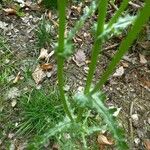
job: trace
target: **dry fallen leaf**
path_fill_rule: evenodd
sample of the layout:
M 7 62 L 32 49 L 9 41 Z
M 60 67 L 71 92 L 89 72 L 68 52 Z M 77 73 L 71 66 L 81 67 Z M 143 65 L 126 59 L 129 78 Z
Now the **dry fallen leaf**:
M 101 134 L 99 136 L 98 134 L 98 139 L 97 139 L 99 144 L 102 145 L 113 145 L 113 143 L 107 139 L 107 137 Z
M 42 3 L 42 0 L 38 0 L 37 3 L 40 4 Z
M 70 8 L 76 10 L 80 13 L 81 11 L 81 6 L 75 7 L 77 6 L 73 6 Z
M 73 56 L 73 60 L 76 64 L 76 65 L 80 67 L 84 65 L 86 60 L 86 56 L 84 52 L 82 51 L 84 50 L 78 50 L 74 57 Z
M 53 150 L 59 150 L 60 149 L 58 144 L 53 144 L 52 149 Z
M 49 63 L 47 63 L 40 65 L 40 66 L 43 72 L 44 71 L 48 71 L 52 70 L 53 66 L 53 65 Z
M 150 80 L 145 78 L 146 77 L 142 77 L 140 80 L 140 84 L 141 86 L 149 91 L 150 91 Z
M 124 68 L 128 68 L 129 66 L 130 65 L 126 62 L 121 62 L 121 63 Z
M 117 70 L 116 68 L 116 72 L 112 75 L 115 77 L 121 77 L 124 73 L 124 69 L 122 65 L 121 68 L 120 66 Z
M 9 15 L 16 15 L 16 10 L 12 8 L 5 8 L 7 9 L 2 9 Z
M 19 81 L 21 76 L 20 77 L 21 72 L 18 72 L 18 73 L 14 80 L 13 81 L 14 84 L 18 82 Z
M 48 50 L 43 48 L 42 48 L 40 52 L 40 54 L 38 58 L 39 59 L 45 59 L 48 55 Z
M 40 66 L 37 66 L 37 68 L 35 70 L 32 74 L 32 76 L 36 84 L 40 84 L 44 79 L 46 77 L 46 73 L 44 72 Z
M 144 55 L 140 54 L 139 55 L 141 65 L 142 64 L 146 64 L 147 62 L 147 61 Z
M 150 150 L 150 139 L 146 139 L 145 141 L 144 139 L 144 145 L 146 149 L 146 150 Z

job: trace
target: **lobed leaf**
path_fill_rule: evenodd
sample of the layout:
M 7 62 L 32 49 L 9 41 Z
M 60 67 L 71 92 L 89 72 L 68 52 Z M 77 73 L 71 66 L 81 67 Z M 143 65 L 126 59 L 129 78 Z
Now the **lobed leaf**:
M 110 110 L 106 107 L 105 106 L 102 100 L 101 93 L 96 93 L 91 96 L 92 95 L 88 95 L 88 96 L 81 92 L 82 93 L 79 93 L 75 95 L 75 99 L 77 100 L 78 104 L 81 104 L 81 107 L 90 107 L 92 109 L 94 108 L 104 119 L 105 123 L 107 124 L 108 128 L 111 132 L 116 141 L 116 146 L 120 149 L 124 149 L 124 150 L 128 148 L 126 144 L 122 129 L 118 126 L 116 119 L 113 115 L 115 110 L 117 109 L 112 109 Z

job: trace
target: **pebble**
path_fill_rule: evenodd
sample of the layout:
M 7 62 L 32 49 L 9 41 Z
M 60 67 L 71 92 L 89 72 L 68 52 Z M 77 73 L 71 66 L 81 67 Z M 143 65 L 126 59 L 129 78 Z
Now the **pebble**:
M 134 114 L 130 117 L 134 120 L 132 121 L 138 121 L 139 120 L 138 115 L 139 114 Z
M 134 141 L 134 142 L 137 146 L 138 144 L 139 146 L 140 140 L 139 138 L 135 138 Z

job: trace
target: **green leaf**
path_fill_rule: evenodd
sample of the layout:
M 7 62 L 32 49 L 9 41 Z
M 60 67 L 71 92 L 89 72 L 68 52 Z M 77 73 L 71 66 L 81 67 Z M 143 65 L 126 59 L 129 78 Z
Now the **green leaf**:
M 105 107 L 105 106 L 101 100 L 101 95 L 100 93 L 96 93 L 92 96 L 93 98 L 93 107 L 96 108 L 96 109 L 104 119 L 106 123 L 107 124 L 109 129 L 113 135 L 116 140 L 116 145 L 119 149 L 123 149 L 124 147 L 124 150 L 128 148 L 125 142 L 125 140 L 124 136 L 121 131 L 122 131 L 118 125 L 114 117 L 113 116 L 114 110 L 111 114 L 109 110 L 109 109 Z
M 101 89 L 104 83 L 106 83 L 106 82 L 109 77 L 114 71 L 117 65 L 120 61 L 123 56 L 127 52 L 129 48 L 137 37 L 143 27 L 144 24 L 149 20 L 150 14 L 150 1 L 148 0 L 146 0 L 145 3 L 145 5 L 138 15 L 134 23 L 134 24 L 131 29 L 128 33 L 127 37 L 122 41 L 119 48 L 117 52 L 114 56 L 112 60 L 108 66 L 106 70 L 103 74 L 101 78 L 95 86 L 91 92 L 91 94 L 92 94 L 96 92 L 100 90 L 98 89 Z
M 35 138 L 33 142 L 32 140 L 30 144 L 29 142 L 29 147 L 35 148 L 39 148 L 39 146 L 44 145 L 49 138 L 61 132 L 63 131 L 61 130 L 67 129 L 72 124 L 69 118 L 65 118 L 64 121 L 63 121 L 59 123 L 53 128 L 49 129 L 44 135 L 40 136 L 39 135 L 36 139 Z
M 102 34 L 98 36 L 98 40 L 99 38 L 107 40 L 111 38 L 113 36 L 117 36 L 121 34 L 122 34 L 122 32 L 132 24 L 133 24 L 133 23 L 137 17 L 138 16 L 133 16 L 127 15 L 124 17 L 120 17 L 117 22 L 112 25 L 113 26 L 108 27 L 109 24 L 105 24 L 105 28 L 103 33 Z M 96 23 L 93 28 L 93 31 L 91 32 L 95 33 L 97 25 Z
M 88 6 L 85 7 L 83 11 L 84 11 L 83 17 L 82 15 L 80 19 L 80 20 L 76 22 L 75 26 L 69 31 L 67 38 L 68 41 L 71 41 L 77 32 L 79 32 L 79 31 L 83 26 L 85 22 L 88 18 L 90 16 L 94 13 L 97 7 L 99 2 L 98 1 L 98 0 L 94 1 L 93 0 L 91 4 L 88 8 Z
M 103 93 L 98 92 L 92 95 L 93 96 L 89 95 L 88 96 L 86 95 L 82 92 L 77 94 L 76 93 L 75 98 L 79 103 L 81 107 L 88 107 L 92 109 L 94 108 L 100 115 L 101 116 L 102 116 L 105 122 L 108 127 L 109 131 L 111 131 L 112 134 L 116 141 L 116 146 L 120 149 L 124 149 L 124 150 L 128 148 L 126 142 L 125 144 L 125 140 L 122 130 L 118 125 L 116 119 L 113 115 L 116 110 L 117 109 L 111 109 L 111 110 L 106 107 L 105 106 L 102 99 L 103 99 L 102 94 Z
M 85 106 L 92 107 L 93 104 L 92 101 L 89 101 L 90 97 L 87 96 L 83 93 L 85 92 L 78 92 L 80 93 L 76 93 L 74 96 L 75 101 L 76 99 L 77 105 L 78 105 L 82 108 L 83 108 L 87 107 Z

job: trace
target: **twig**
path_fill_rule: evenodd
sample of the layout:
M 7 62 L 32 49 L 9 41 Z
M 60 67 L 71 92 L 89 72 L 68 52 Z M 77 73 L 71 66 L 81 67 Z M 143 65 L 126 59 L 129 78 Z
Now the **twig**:
M 135 8 L 141 8 L 141 6 L 130 1 L 129 4 L 130 5 L 134 7 Z
M 111 1 L 109 1 L 109 4 L 116 10 L 118 10 L 118 7 Z
M 49 20 L 53 23 L 55 27 L 59 27 L 59 24 L 55 21 L 53 19 L 49 18 Z
M 131 142 L 130 143 L 132 149 L 133 146 L 133 140 L 134 142 L 133 135 L 134 137 L 133 132 L 132 118 L 133 108 L 133 107 L 136 100 L 135 98 L 131 103 L 130 108 L 130 110 L 129 114 L 130 112 L 129 116 L 130 114 L 129 118 L 130 116 L 129 120 L 130 134 Z
M 116 43 L 112 45 L 110 45 L 108 46 L 103 49 L 105 51 L 112 49 L 118 46 L 120 44 Z
M 50 52 L 46 58 L 47 64 L 49 62 L 50 56 L 51 58 L 54 54 L 54 50 Z

